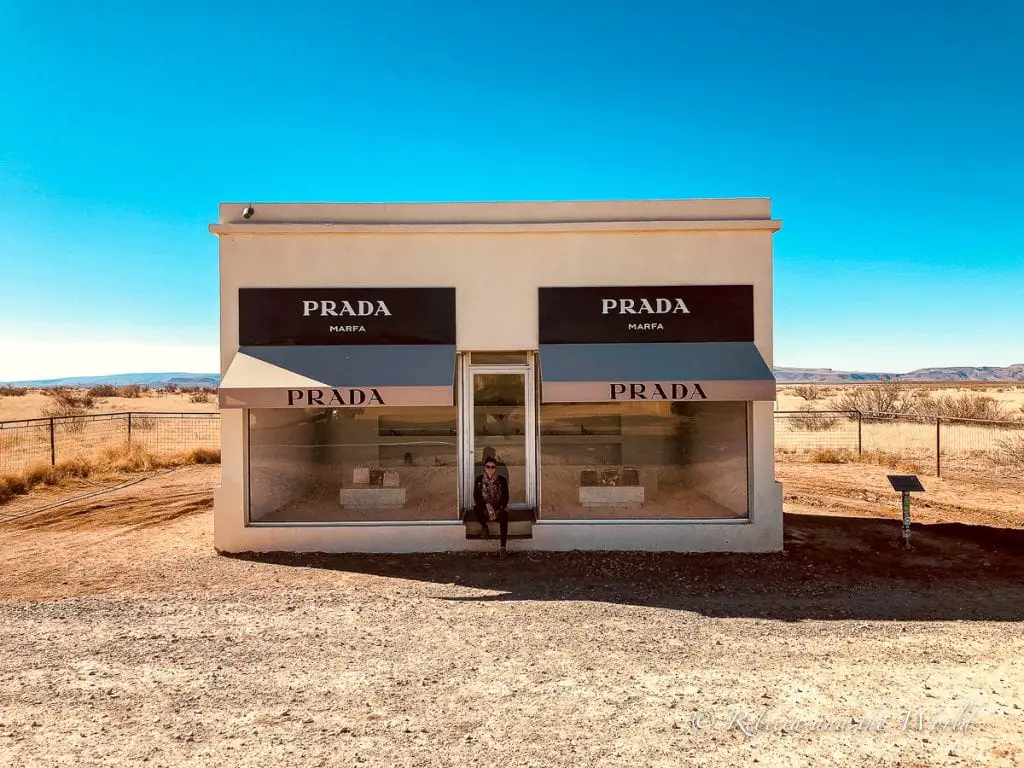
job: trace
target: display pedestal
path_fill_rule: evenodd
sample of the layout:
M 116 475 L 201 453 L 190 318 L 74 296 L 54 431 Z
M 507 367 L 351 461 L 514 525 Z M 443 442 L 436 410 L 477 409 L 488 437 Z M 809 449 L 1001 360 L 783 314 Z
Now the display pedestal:
M 585 507 L 608 506 L 636 506 L 644 504 L 644 486 L 579 486 L 579 503 Z

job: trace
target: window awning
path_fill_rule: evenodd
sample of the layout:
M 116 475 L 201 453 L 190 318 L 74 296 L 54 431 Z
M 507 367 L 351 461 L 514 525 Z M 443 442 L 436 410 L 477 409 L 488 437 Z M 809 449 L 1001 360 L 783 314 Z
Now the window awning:
M 540 346 L 542 402 L 599 402 L 672 400 L 679 401 L 771 401 L 775 399 L 775 380 L 771 371 L 752 342 L 708 342 L 696 343 L 553 344 Z
M 225 408 L 428 406 L 449 406 L 454 404 L 455 347 L 450 345 L 428 345 L 298 346 L 257 346 L 241 347 L 230 364 L 219 389 L 220 407 Z

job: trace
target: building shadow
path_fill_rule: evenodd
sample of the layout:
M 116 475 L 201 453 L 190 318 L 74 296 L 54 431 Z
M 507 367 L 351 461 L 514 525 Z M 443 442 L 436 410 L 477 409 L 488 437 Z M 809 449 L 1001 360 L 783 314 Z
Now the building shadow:
M 362 554 L 247 553 L 227 556 L 262 563 L 350 572 L 444 585 L 436 600 L 450 602 L 590 601 L 694 612 L 711 617 L 769 619 L 790 622 L 813 620 L 941 621 L 1024 621 L 1024 530 L 957 524 L 913 525 L 912 550 L 904 550 L 901 523 L 896 520 L 787 514 L 785 551 L 767 554 L 695 554 L 628 552 L 517 552 L 503 561 L 488 553 Z M 473 594 L 480 589 L 492 594 Z

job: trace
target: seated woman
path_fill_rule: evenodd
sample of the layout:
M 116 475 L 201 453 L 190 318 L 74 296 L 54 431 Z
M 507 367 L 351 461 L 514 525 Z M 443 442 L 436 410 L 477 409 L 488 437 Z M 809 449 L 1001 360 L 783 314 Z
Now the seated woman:
M 496 472 L 497 463 L 494 458 L 486 458 L 484 465 L 484 473 L 476 478 L 474 486 L 474 513 L 483 530 L 483 538 L 489 538 L 488 522 L 495 520 L 499 521 L 500 537 L 499 556 L 505 557 L 508 531 L 508 510 L 509 492 L 507 480 Z

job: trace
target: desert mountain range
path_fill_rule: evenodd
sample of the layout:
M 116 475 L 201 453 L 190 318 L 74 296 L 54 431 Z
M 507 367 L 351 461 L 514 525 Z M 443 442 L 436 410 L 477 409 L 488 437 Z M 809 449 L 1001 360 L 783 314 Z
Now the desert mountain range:
M 1002 367 L 948 367 L 924 368 L 900 374 L 877 372 L 857 372 L 841 371 L 825 368 L 812 368 L 778 367 L 773 369 L 778 383 L 849 383 L 891 380 L 911 382 L 937 382 L 960 381 L 968 382 L 1001 381 L 1024 381 L 1024 363 Z
M 953 381 L 976 382 L 1024 382 L 1024 362 L 1004 367 L 948 367 L 924 368 L 901 374 L 878 372 L 843 371 L 826 368 L 778 367 L 773 370 L 779 384 L 798 383 L 851 383 L 893 380 L 911 382 L 946 382 Z M 85 376 L 12 382 L 7 383 L 28 387 L 72 386 L 77 387 L 107 384 L 118 386 L 133 384 L 152 387 L 160 387 L 172 384 L 185 388 L 192 387 L 218 387 L 220 376 L 215 373 L 180 373 L 148 373 L 118 374 L 102 376 Z

